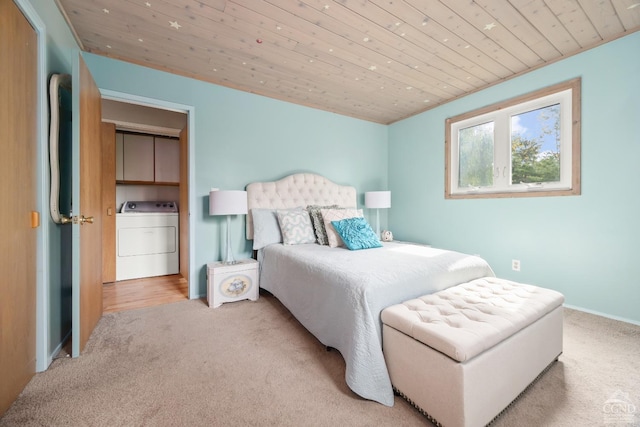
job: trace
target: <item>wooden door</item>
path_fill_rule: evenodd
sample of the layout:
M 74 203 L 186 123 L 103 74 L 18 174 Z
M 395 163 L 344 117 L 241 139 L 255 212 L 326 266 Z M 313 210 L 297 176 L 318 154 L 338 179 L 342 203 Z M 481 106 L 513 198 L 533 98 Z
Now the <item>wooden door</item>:
M 32 223 L 32 211 L 37 221 L 37 186 L 36 182 L 38 113 L 37 108 L 38 69 L 37 52 L 37 34 L 12 0 L 0 0 L 0 104 L 0 146 L 2 150 L 0 157 L 0 237 L 0 379 L 0 416 L 5 412 L 29 381 L 35 372 L 36 316 L 36 257 L 37 247 L 36 222 Z
M 73 306 L 72 311 L 72 356 L 79 356 L 102 315 L 102 220 L 101 105 L 101 95 L 82 57 L 79 55 L 74 63 L 73 82 L 73 104 L 74 114 L 72 154 L 73 198 L 75 215 L 72 233 L 73 244 L 72 255 L 73 270 L 72 275 Z
M 102 212 L 103 216 L 102 220 L 102 237 L 103 241 L 102 250 L 102 283 L 109 283 L 114 282 L 116 278 L 116 170 L 116 124 L 103 122 L 101 126 L 102 158 Z
M 186 127 L 181 132 L 179 136 L 180 148 L 180 171 L 179 194 L 179 229 L 180 261 L 180 273 L 185 280 L 189 283 L 189 220 L 190 216 L 189 211 L 189 168 L 188 131 Z

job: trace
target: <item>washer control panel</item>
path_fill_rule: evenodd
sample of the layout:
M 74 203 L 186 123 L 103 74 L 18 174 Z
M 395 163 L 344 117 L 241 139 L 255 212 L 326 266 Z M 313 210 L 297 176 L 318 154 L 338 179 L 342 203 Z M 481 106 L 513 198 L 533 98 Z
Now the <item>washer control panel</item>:
M 176 202 L 170 201 L 128 201 L 122 204 L 121 213 L 132 213 L 136 212 L 145 213 L 178 213 L 178 206 Z

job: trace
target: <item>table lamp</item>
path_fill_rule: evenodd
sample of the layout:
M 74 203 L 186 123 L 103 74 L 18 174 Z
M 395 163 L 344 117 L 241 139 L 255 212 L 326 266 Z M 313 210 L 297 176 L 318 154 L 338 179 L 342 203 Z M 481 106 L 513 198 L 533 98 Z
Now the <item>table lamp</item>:
M 391 208 L 391 191 L 373 191 L 371 192 L 365 192 L 365 207 L 371 209 L 376 209 L 376 233 L 379 239 L 381 236 L 380 232 L 379 219 L 379 209 L 384 208 Z
M 227 227 L 226 234 L 226 255 L 225 264 L 230 265 L 238 263 L 234 259 L 231 246 L 230 231 L 230 219 L 231 215 L 242 215 L 247 214 L 248 210 L 247 203 L 247 195 L 246 191 L 224 190 L 212 190 L 209 194 L 209 215 L 226 215 Z

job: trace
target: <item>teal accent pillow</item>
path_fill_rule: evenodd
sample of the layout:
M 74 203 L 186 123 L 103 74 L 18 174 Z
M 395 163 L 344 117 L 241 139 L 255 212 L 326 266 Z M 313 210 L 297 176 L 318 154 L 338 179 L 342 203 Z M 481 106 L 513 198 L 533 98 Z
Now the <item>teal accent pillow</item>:
M 331 222 L 331 223 L 344 242 L 348 249 L 353 250 L 357 250 L 382 247 L 378 237 L 364 217 L 355 217 Z

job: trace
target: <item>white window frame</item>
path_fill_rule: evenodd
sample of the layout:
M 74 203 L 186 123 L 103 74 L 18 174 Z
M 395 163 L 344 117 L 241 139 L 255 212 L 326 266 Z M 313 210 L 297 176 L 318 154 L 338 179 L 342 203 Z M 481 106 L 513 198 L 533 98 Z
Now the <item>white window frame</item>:
M 539 90 L 519 97 L 446 119 L 445 126 L 445 199 L 465 198 L 529 197 L 579 195 L 581 191 L 580 184 L 580 93 L 581 79 L 577 78 L 570 81 Z M 511 183 L 511 116 L 550 106 L 560 104 L 560 145 L 561 161 L 559 182 L 527 183 Z M 488 122 L 494 122 L 493 185 L 484 187 L 458 187 L 459 172 L 458 141 L 459 130 L 479 125 Z

